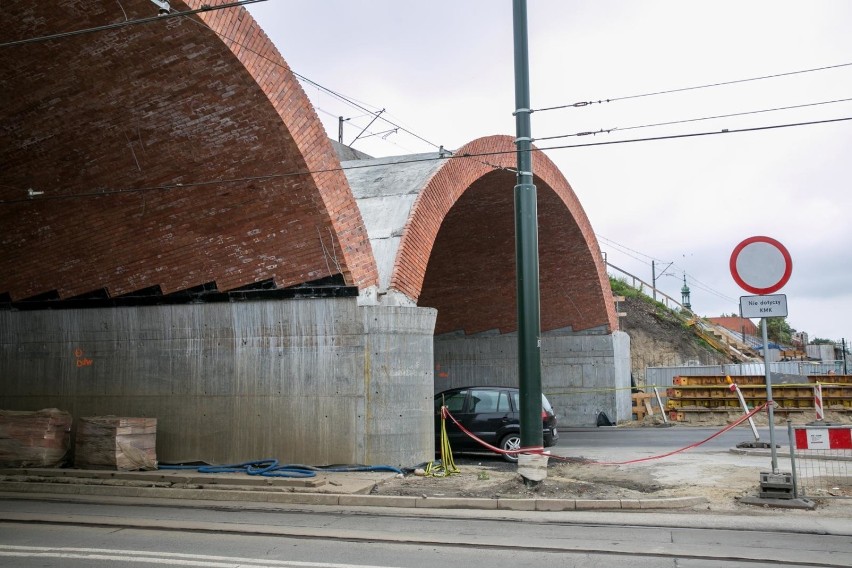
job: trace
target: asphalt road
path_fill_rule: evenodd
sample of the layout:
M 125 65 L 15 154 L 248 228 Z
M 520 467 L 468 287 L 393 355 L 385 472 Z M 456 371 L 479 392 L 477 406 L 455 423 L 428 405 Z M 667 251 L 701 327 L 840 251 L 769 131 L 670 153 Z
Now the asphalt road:
M 0 566 L 72 568 L 106 566 L 193 566 L 207 568 L 285 567 L 300 568 L 420 568 L 436 564 L 476 565 L 505 568 L 545 563 L 584 568 L 623 566 L 696 568 L 794 566 L 852 566 L 852 520 L 794 516 L 709 515 L 698 512 L 573 512 L 555 513 L 498 511 L 355 509 L 301 506 L 292 508 L 257 504 L 221 503 L 202 505 L 198 502 L 156 506 L 136 500 L 84 498 L 70 503 L 57 500 L 0 499 Z M 675 427 L 666 428 L 616 429 L 564 429 L 554 453 L 577 456 L 602 451 L 614 457 L 669 452 L 709 437 L 719 429 Z M 749 427 L 740 427 L 690 451 L 715 453 L 714 459 L 721 459 L 730 447 L 753 438 Z M 764 428 L 760 438 L 769 438 Z
M 671 426 L 667 427 L 623 428 L 606 427 L 596 428 L 575 428 L 559 429 L 560 435 L 556 448 L 568 451 L 589 448 L 634 448 L 638 447 L 655 448 L 665 451 L 681 448 L 706 439 L 719 431 L 721 427 L 706 428 L 698 427 Z M 747 424 L 739 426 L 712 439 L 693 451 L 716 451 L 729 449 L 741 442 L 753 442 L 754 438 L 751 428 Z M 787 434 L 786 427 L 775 427 L 776 444 L 787 445 Z M 758 428 L 761 441 L 769 442 L 769 428 Z
M 0 500 L 0 565 L 22 567 L 163 566 L 231 567 L 358 568 L 424 568 L 436 565 L 463 566 L 476 565 L 503 568 L 551 563 L 560 566 L 597 568 L 617 566 L 698 568 L 703 567 L 852 566 L 852 540 L 848 535 L 805 534 L 792 525 L 789 529 L 757 530 L 719 526 L 690 527 L 687 516 L 666 526 L 638 525 L 633 519 L 648 518 L 621 514 L 621 522 L 611 515 L 606 522 L 588 522 L 572 515 L 548 516 L 530 514 L 488 519 L 480 511 L 424 514 L 317 510 L 264 510 L 229 507 L 225 510 L 109 504 L 91 504 Z M 38 524 L 20 523 L 28 515 L 42 519 Z

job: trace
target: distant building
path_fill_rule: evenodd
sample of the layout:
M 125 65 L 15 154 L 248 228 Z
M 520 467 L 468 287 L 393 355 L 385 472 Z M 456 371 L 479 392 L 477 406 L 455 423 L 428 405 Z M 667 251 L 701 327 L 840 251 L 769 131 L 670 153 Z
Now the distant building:
M 733 316 L 723 316 L 721 317 L 715 317 L 707 318 L 713 323 L 738 333 L 752 336 L 756 336 L 760 333 L 759 329 L 750 319 Z
M 791 340 L 794 346 L 803 347 L 809 344 L 809 337 L 807 332 L 794 332 L 792 335 Z
M 807 355 L 809 359 L 817 360 L 826 362 L 829 361 L 834 361 L 842 358 L 842 352 L 840 358 L 838 355 L 835 344 L 810 344 L 806 346 Z

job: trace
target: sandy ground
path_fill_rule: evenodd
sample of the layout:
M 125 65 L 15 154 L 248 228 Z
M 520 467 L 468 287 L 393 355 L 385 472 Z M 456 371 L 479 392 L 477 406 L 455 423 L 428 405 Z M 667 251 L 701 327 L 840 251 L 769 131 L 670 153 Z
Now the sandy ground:
M 729 513 L 733 511 L 753 514 L 761 508 L 740 503 L 742 496 L 757 496 L 760 486 L 761 472 L 771 471 L 771 457 L 735 454 L 729 451 L 688 451 L 664 458 L 623 465 L 605 465 L 599 462 L 613 459 L 606 449 L 598 450 L 588 449 L 580 457 L 550 458 L 547 479 L 535 488 L 528 488 L 517 473 L 517 466 L 492 455 L 468 455 L 455 457 L 461 473 L 444 477 L 410 475 L 391 479 L 375 488 L 374 494 L 458 497 L 599 499 L 640 499 L 689 496 L 704 496 L 708 503 L 700 508 L 710 511 Z M 821 494 L 828 498 L 818 498 L 818 494 L 807 494 L 819 504 L 817 510 L 824 514 L 852 519 L 852 462 L 834 463 L 844 477 Z M 650 453 L 637 450 L 617 457 L 618 462 L 649 457 Z M 779 472 L 790 472 L 789 458 L 779 458 Z

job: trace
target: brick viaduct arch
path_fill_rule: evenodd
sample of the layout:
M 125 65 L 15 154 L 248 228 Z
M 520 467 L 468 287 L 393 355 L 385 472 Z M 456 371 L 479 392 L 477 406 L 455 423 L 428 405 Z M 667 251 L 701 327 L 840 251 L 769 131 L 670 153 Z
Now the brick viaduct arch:
M 497 329 L 503 333 L 516 330 L 513 190 L 516 175 L 504 169 L 514 167 L 515 154 L 512 138 L 505 136 L 493 136 L 475 140 L 462 148 L 431 177 L 416 201 L 401 241 L 390 285 L 422 305 L 439 309 L 435 335 L 462 330 L 469 334 Z M 571 187 L 555 165 L 543 153 L 534 153 L 534 167 L 538 196 L 542 331 L 570 327 L 576 331 L 600 327 L 615 331 L 617 324 L 608 278 L 591 225 Z M 491 153 L 495 155 L 465 158 L 465 154 Z
M 215 282 L 221 292 L 269 280 L 281 288 L 338 274 L 361 289 L 376 284 L 377 272 L 363 222 L 336 156 L 310 103 L 283 58 L 244 8 L 222 10 L 4 49 L 0 54 L 0 93 L 2 97 L 0 151 L 0 228 L 0 295 L 16 300 L 45 295 L 66 299 L 99 291 L 116 296 L 156 286 L 166 293 Z M 0 43 L 155 16 L 157 7 L 148 0 L 124 0 L 120 3 L 6 1 Z M 181 11 L 216 2 L 197 0 L 172 0 L 172 8 Z M 28 188 L 45 195 L 27 200 Z

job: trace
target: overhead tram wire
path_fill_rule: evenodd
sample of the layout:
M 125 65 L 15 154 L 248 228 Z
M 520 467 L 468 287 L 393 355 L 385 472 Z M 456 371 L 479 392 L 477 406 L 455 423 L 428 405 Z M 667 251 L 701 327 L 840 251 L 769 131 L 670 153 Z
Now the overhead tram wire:
M 611 240 L 601 235 L 595 234 L 598 239 L 604 241 L 606 245 L 614 248 L 616 253 L 617 252 L 640 262 L 647 266 L 651 266 L 649 262 L 629 253 L 634 253 L 658 262 L 666 262 L 658 258 L 651 256 Z M 714 289 L 690 275 L 689 278 L 697 289 L 708 292 L 722 299 L 736 302 L 737 300 L 733 299 Z M 690 272 L 676 263 L 671 263 L 686 275 Z M 673 274 L 666 274 L 665 276 L 677 277 Z
M 682 272 L 686 274 L 690 274 L 689 278 L 693 283 L 695 287 L 711 293 L 723 299 L 734 302 L 738 304 L 739 300 L 728 296 L 714 289 L 709 285 L 697 279 L 693 276 L 683 267 L 674 262 L 674 266 Z
M 238 7 L 268 1 L 266 0 L 241 0 L 224 4 L 211 6 L 205 5 L 198 9 L 183 11 L 173 11 L 166 14 L 135 20 L 127 20 L 123 22 L 101 26 L 13 41 L 0 44 L 0 48 L 4 48 L 49 41 L 115 29 L 133 25 L 137 25 L 187 16 L 200 13 Z M 288 71 L 298 78 L 332 95 L 358 109 L 371 115 L 376 114 L 364 106 L 332 90 L 325 87 L 273 60 L 230 37 L 218 34 L 222 37 L 258 56 Z M 396 124 L 384 117 L 380 117 L 381 120 L 436 148 L 442 147 L 401 126 Z M 190 20 L 209 29 L 212 28 L 194 20 Z
M 273 59 L 259 52 L 229 36 L 218 32 L 200 22 L 194 20 L 190 20 L 211 30 L 219 36 L 227 40 L 251 53 L 291 74 L 295 77 L 357 109 L 371 116 L 376 116 L 376 111 L 371 110 L 362 104 L 344 95 L 324 86 L 301 74 Z M 424 138 L 404 127 L 380 115 L 378 119 L 435 148 L 441 148 L 441 146 L 430 141 Z
M 392 140 L 388 140 L 387 137 L 390 133 L 396 133 L 398 129 L 396 128 L 382 132 L 375 132 L 368 130 L 364 131 L 368 134 L 360 139 L 378 136 L 382 136 L 382 140 L 399 148 L 407 153 L 411 154 L 416 153 L 410 149 L 403 146 Z M 338 119 L 339 115 L 330 112 L 318 106 L 315 106 L 316 110 L 328 116 Z M 365 114 L 345 119 L 344 124 L 354 127 L 356 126 L 347 121 L 368 116 L 373 116 L 371 115 Z
M 234 2 L 214 6 L 204 5 L 198 9 L 184 11 L 180 12 L 176 11 L 147 18 L 126 21 L 107 25 L 36 37 L 13 41 L 0 44 L 0 48 L 5 48 L 49 41 L 115 29 L 135 25 L 143 24 L 196 14 L 203 12 L 217 11 L 267 1 L 265 0 L 241 0 Z
M 677 88 L 611 98 L 605 99 L 581 101 L 573 103 L 541 108 L 532 110 L 529 112 L 540 112 L 570 108 L 576 108 L 588 106 L 594 104 L 599 104 L 631 99 L 655 96 L 716 87 L 783 77 L 801 74 L 835 69 L 845 67 L 852 66 L 852 62 L 807 69 L 761 76 L 757 77 L 720 82 L 687 87 Z
M 665 122 L 631 126 L 627 127 L 617 127 L 606 129 L 602 128 L 596 131 L 587 131 L 575 133 L 536 138 L 534 141 L 540 141 L 592 135 L 603 134 L 609 134 L 615 131 L 623 131 L 680 124 L 726 118 L 780 111 L 804 108 L 852 101 L 852 97 L 848 98 L 779 107 L 719 115 L 698 118 L 678 120 Z
M 657 262 L 665 262 L 663 260 L 630 248 L 617 242 L 602 235 L 596 233 L 596 237 L 600 240 L 604 241 L 609 244 L 609 246 L 619 247 L 631 252 L 635 253 Z
M 308 170 L 270 174 L 239 178 L 210 180 L 137 188 L 127 188 L 114 190 L 96 191 L 77 194 L 52 196 L 44 195 L 34 199 L 27 198 L 8 200 L 0 200 L 0 205 L 51 200 L 104 196 L 108 195 L 182 189 L 208 185 L 217 185 L 250 181 L 258 181 L 374 167 L 385 164 L 370 163 L 366 164 L 354 163 L 346 167 L 330 168 L 318 170 Z M 532 148 L 532 152 L 543 152 L 557 150 L 670 140 L 765 131 L 814 125 L 838 123 L 852 120 L 851 116 L 832 119 L 737 129 L 727 129 L 720 131 L 712 131 L 632 139 Z M 490 156 L 516 154 L 516 149 L 511 150 L 470 153 L 458 153 L 441 156 L 429 156 L 396 161 L 395 164 L 403 164 L 442 160 L 474 159 Z

